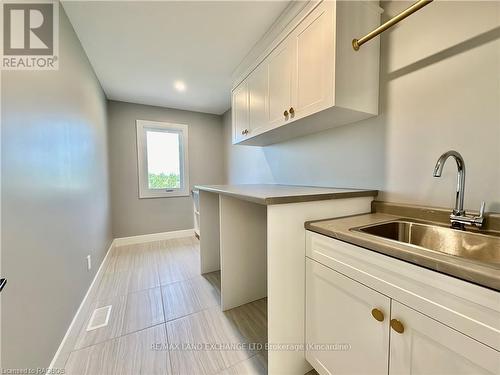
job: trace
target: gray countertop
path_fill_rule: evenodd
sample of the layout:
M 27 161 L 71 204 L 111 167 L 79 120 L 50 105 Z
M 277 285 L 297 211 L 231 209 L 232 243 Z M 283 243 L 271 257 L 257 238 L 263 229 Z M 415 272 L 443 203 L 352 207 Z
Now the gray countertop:
M 369 234 L 350 230 L 354 228 L 402 218 L 402 216 L 391 215 L 382 213 L 374 213 L 320 221 L 306 222 L 304 227 L 308 230 L 371 250 L 402 260 L 483 286 L 500 291 L 500 265 L 480 262 L 428 250 L 415 246 L 397 242 L 374 236 Z
M 353 198 L 355 197 L 376 196 L 379 192 L 376 190 L 352 189 L 302 186 L 271 184 L 239 184 L 237 185 L 203 185 L 195 186 L 195 189 L 230 196 L 244 200 L 264 205 L 304 202 L 320 200 Z

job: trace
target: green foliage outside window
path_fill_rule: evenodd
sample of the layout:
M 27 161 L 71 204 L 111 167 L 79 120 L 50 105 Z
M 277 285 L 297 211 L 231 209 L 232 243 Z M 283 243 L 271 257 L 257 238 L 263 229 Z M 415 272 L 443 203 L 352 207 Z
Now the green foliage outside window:
M 163 173 L 157 174 L 149 173 L 148 177 L 149 185 L 149 189 L 163 189 L 180 188 L 180 175 L 171 173 L 167 175 Z

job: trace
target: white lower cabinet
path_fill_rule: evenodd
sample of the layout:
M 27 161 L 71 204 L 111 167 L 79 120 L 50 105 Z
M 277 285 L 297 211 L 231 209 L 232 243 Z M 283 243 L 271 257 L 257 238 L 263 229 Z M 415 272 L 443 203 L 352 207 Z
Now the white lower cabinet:
M 408 374 L 417 375 L 440 374 L 459 375 L 472 374 L 477 375 L 500 374 L 500 353 L 493 349 L 453 329 L 394 300 L 392 302 L 391 317 L 401 323 L 404 330 L 401 334 L 391 328 L 390 349 L 390 361 L 389 374 Z
M 322 374 L 387 374 L 389 349 L 389 324 L 390 302 L 389 298 L 312 260 L 307 259 L 306 268 L 306 341 L 309 346 L 306 352 L 306 359 Z M 378 309 L 382 315 L 382 321 L 376 320 L 372 315 L 372 309 Z
M 339 374 L 440 375 L 500 375 L 500 293 L 450 277 L 355 246 L 308 231 L 306 238 L 306 319 L 305 323 L 306 359 L 321 375 Z

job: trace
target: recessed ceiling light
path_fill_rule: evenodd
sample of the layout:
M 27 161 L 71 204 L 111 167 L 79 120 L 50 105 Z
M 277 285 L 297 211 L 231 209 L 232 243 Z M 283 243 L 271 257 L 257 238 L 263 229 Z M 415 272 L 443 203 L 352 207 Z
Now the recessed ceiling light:
M 182 81 L 175 81 L 174 84 L 175 89 L 178 91 L 182 92 L 186 90 L 186 86 L 184 82 Z

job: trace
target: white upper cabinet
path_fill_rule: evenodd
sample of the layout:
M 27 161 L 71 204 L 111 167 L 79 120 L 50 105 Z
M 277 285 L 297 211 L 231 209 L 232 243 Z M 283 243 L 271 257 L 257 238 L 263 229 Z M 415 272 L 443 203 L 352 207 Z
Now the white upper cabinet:
M 241 94 L 241 85 L 248 87 L 250 98 L 249 103 L 233 99 L 233 105 L 242 104 L 241 108 L 233 108 L 233 114 L 248 111 L 250 122 L 248 132 L 242 136 L 237 130 L 233 130 L 233 143 L 252 145 L 267 145 L 375 116 L 378 112 L 379 43 L 377 38 L 356 52 L 352 48 L 352 39 L 364 34 L 380 24 L 380 9 L 377 1 L 324 1 L 320 2 L 308 2 L 283 29 L 256 60 L 248 63 L 248 67 L 234 83 L 233 96 Z M 233 129 L 241 129 L 241 116 L 233 119 Z
M 293 75 L 295 68 L 293 58 L 295 54 L 294 44 L 289 42 L 285 41 L 276 48 L 262 64 L 268 65 L 269 69 L 269 116 L 267 120 L 270 128 L 276 127 L 285 123 L 290 115 L 288 111 L 292 103 L 292 94 L 294 79 Z
M 295 56 L 296 74 L 296 79 L 294 83 L 294 90 L 295 96 L 292 105 L 297 118 L 304 117 L 327 108 L 333 105 L 334 71 L 334 34 L 333 27 L 334 23 L 333 12 L 333 7 L 327 6 L 320 6 L 313 11 L 310 16 L 299 25 L 293 36 L 296 52 Z
M 263 130 L 267 124 L 269 109 L 269 102 L 268 98 L 269 92 L 268 71 L 268 67 L 263 64 L 258 67 L 247 79 L 248 90 L 249 116 L 249 132 L 246 136 L 251 136 Z
M 233 126 L 232 124 L 233 141 L 238 142 L 242 141 L 247 135 L 249 131 L 249 120 L 248 87 L 247 82 L 243 82 L 233 91 L 232 96 L 232 118 Z

